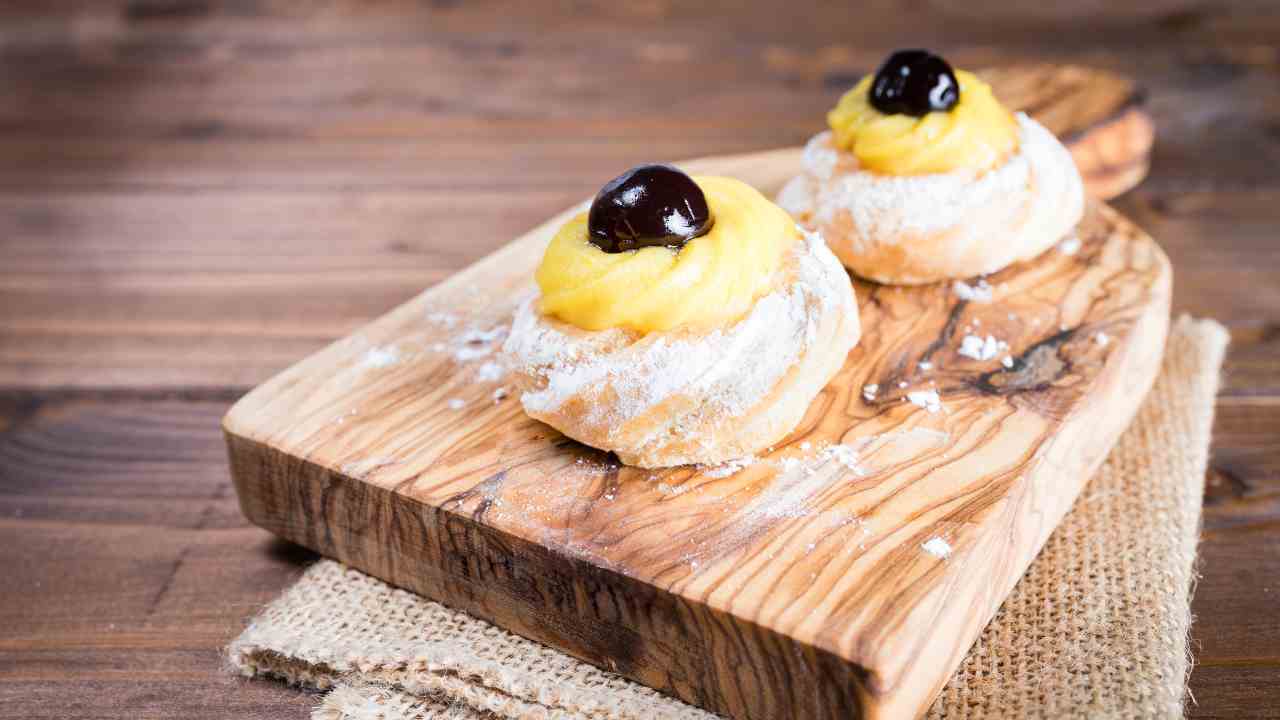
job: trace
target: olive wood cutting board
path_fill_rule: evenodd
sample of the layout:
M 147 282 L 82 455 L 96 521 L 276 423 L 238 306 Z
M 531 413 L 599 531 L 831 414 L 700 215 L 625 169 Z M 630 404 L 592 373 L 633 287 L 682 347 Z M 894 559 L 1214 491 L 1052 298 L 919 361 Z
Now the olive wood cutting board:
M 284 538 L 702 707 L 736 718 L 899 718 L 921 713 L 940 689 L 1130 420 L 1156 373 L 1167 327 L 1171 273 L 1166 258 L 1149 236 L 1096 200 L 1073 237 L 1031 262 L 967 283 L 900 288 L 854 281 L 864 333 L 841 372 L 817 398 L 794 433 L 766 454 L 735 464 L 654 471 L 628 467 L 523 415 L 497 355 L 514 305 L 532 289 L 531 275 L 550 236 L 572 209 L 261 385 L 236 404 L 223 420 L 235 484 L 247 518 Z M 1036 67 L 991 71 L 998 92 L 1012 107 L 1029 109 L 1069 142 L 1095 194 L 1110 194 L 1142 177 L 1152 128 L 1127 80 L 1076 68 Z M 686 162 L 691 171 L 737 176 L 771 195 L 798 169 L 799 149 Z

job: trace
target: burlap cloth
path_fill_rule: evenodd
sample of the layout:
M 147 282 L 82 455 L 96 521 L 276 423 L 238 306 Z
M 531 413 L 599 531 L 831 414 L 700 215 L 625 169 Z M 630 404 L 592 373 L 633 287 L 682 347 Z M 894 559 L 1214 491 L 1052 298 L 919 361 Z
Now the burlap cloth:
M 928 712 L 928 718 L 1181 718 L 1189 663 L 1188 636 L 1194 559 L 1218 374 L 1228 338 L 1221 324 L 1183 317 L 1172 325 L 1161 375 L 1137 417 Z M 317 564 L 257 618 L 230 647 L 230 661 L 242 674 L 274 676 L 309 687 L 330 689 L 313 717 L 327 720 L 549 718 L 606 720 L 709 719 L 714 716 L 428 600 L 391 587 L 327 559 Z

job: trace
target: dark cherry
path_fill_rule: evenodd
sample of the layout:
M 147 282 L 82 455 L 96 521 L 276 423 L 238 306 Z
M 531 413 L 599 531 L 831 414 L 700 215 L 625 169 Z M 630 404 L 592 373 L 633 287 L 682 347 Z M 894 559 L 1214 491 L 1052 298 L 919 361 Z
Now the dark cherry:
M 892 54 L 876 74 L 871 88 L 870 99 L 871 105 L 885 114 L 903 114 L 916 117 L 921 117 L 932 111 L 950 111 L 959 101 L 959 86 L 952 68 L 944 59 L 925 50 L 912 49 L 898 51 Z
M 701 189 L 687 174 L 669 165 L 652 164 L 634 167 L 609 182 L 599 191 L 590 208 L 588 219 L 589 241 L 606 252 L 615 253 L 651 246 L 662 246 L 678 249 L 690 240 L 708 232 L 714 223 L 704 194 Z

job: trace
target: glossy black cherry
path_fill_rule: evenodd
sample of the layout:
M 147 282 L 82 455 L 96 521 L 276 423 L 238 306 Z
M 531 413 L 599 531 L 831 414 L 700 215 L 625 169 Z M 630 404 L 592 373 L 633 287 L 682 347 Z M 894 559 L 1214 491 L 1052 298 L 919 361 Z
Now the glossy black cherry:
M 894 52 L 876 74 L 870 92 L 870 104 L 885 114 L 903 114 L 916 117 L 920 117 L 934 111 L 949 111 L 959 102 L 959 86 L 952 68 L 944 59 L 925 50 L 911 49 Z
M 588 219 L 589 241 L 606 252 L 616 253 L 652 246 L 662 246 L 678 249 L 690 240 L 709 231 L 714 222 L 703 191 L 688 175 L 669 165 L 652 164 L 634 167 L 607 183 L 596 196 L 590 208 Z

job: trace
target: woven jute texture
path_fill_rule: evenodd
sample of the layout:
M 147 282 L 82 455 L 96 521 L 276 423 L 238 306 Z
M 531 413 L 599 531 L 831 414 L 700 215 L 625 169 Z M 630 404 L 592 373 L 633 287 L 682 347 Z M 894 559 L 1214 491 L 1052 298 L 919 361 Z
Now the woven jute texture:
M 1180 318 L 1171 329 L 1161 376 L 1132 424 L 928 712 L 930 719 L 987 718 L 1181 718 L 1188 668 L 1189 602 L 1213 407 L 1227 334 L 1219 323 Z M 277 677 L 306 686 L 330 690 L 313 716 L 327 720 L 477 720 L 481 718 L 552 718 L 568 720 L 710 719 L 716 717 L 428 600 L 396 589 L 332 561 L 322 561 L 260 614 L 230 648 L 230 663 L 243 674 Z

